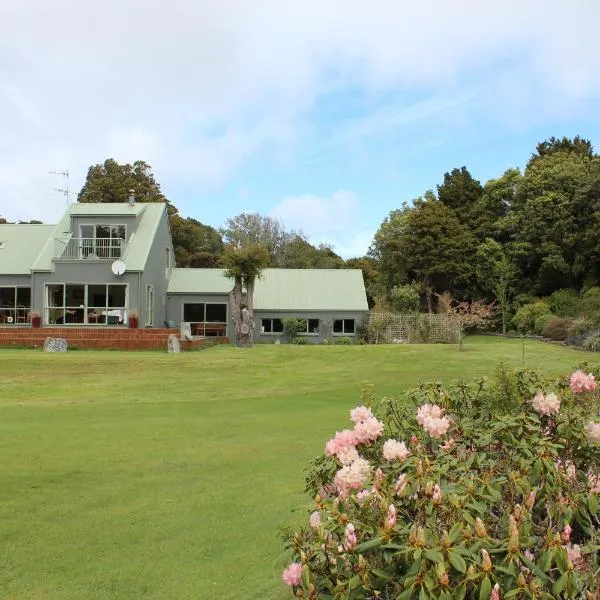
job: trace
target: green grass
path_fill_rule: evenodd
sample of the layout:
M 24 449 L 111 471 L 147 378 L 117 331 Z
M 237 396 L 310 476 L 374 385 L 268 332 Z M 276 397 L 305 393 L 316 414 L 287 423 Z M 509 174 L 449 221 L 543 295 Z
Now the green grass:
M 23 350 L 0 350 L 0 597 L 7 599 L 258 599 L 289 598 L 280 579 L 281 568 L 279 528 L 303 515 L 291 511 L 308 500 L 303 496 L 303 469 L 309 460 L 321 452 L 328 436 L 347 425 L 347 410 L 358 401 L 362 382 L 373 382 L 379 395 L 399 393 L 418 382 L 440 378 L 447 381 L 492 373 L 499 361 L 521 365 L 522 341 L 480 337 L 467 339 L 463 353 L 454 346 L 354 346 L 349 347 L 261 346 L 248 350 L 226 347 L 179 355 L 157 353 L 75 352 L 62 355 Z M 591 355 L 561 347 L 527 340 L 525 350 L 526 365 L 561 374 Z

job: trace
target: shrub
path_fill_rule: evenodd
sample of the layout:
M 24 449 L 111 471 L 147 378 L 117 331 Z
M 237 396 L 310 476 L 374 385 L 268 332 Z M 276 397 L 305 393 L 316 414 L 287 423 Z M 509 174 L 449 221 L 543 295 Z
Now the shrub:
M 309 340 L 305 337 L 295 337 L 289 341 L 290 344 L 299 345 L 307 345 Z
M 351 338 L 349 337 L 342 336 L 340 337 L 336 337 L 334 343 L 337 345 L 351 345 L 353 342 Z
M 513 318 L 513 323 L 517 330 L 522 333 L 529 333 L 535 331 L 535 321 L 539 316 L 550 313 L 548 305 L 542 301 L 537 301 L 532 303 L 526 304 L 519 308 Z
M 306 321 L 302 319 L 289 318 L 285 320 L 283 325 L 283 329 L 284 333 L 289 339 L 290 343 L 297 337 L 299 333 L 306 330 Z
M 585 291 L 582 298 L 581 305 L 581 312 L 588 316 L 596 315 L 600 315 L 600 287 L 593 287 Z
M 596 333 L 585 340 L 583 347 L 587 350 L 594 351 L 600 351 L 600 333 Z
M 315 498 L 307 524 L 291 535 L 287 546 L 294 562 L 285 569 L 284 580 L 299 598 L 429 600 L 595 598 L 600 590 L 598 541 L 600 478 L 600 423 L 589 422 L 600 406 L 594 378 L 578 371 L 568 380 L 549 381 L 530 371 L 502 371 L 499 382 L 490 386 L 483 377 L 472 385 L 461 384 L 445 387 L 439 383 L 425 384 L 400 399 L 385 398 L 374 407 L 369 394 L 350 414 L 354 427 L 338 433 L 326 444 L 325 455 L 315 460 L 308 472 L 307 489 Z
M 534 326 L 532 332 L 533 334 L 538 335 L 542 335 L 544 329 L 549 322 L 556 318 L 555 316 L 550 313 L 546 313 L 538 316 L 535 320 Z
M 390 293 L 390 297 L 395 310 L 399 313 L 409 313 L 418 312 L 420 305 L 420 287 L 416 284 L 405 285 L 395 286 Z
M 573 321 L 570 328 L 569 335 L 573 336 L 577 336 L 585 333 L 592 329 L 593 324 L 589 318 L 585 317 L 579 317 Z
M 566 340 L 570 333 L 573 321 L 572 319 L 560 317 L 552 317 L 545 325 L 542 331 L 542 335 L 553 340 L 562 341 Z
M 581 299 L 577 291 L 570 289 L 559 289 L 552 293 L 548 300 L 549 307 L 552 313 L 562 317 L 576 317 L 580 313 L 581 307 Z

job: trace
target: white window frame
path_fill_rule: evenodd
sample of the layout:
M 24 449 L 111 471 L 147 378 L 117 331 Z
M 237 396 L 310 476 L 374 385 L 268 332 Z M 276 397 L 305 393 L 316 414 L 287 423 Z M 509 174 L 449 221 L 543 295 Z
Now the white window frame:
M 181 307 L 181 323 L 201 323 L 205 325 L 212 323 L 216 325 L 225 325 L 225 332 L 227 332 L 227 328 L 229 316 L 229 302 L 207 302 L 205 301 L 201 302 L 182 302 Z M 206 304 L 215 305 L 225 305 L 226 315 L 225 321 L 206 321 Z M 198 305 L 200 304 L 204 306 L 203 317 L 204 321 L 193 321 L 189 322 L 185 321 L 185 305 L 189 304 L 193 304 Z M 211 336 L 195 336 L 198 337 L 213 337 Z
M 283 319 L 276 317 L 271 318 L 261 318 L 261 335 L 272 336 L 280 336 L 284 335 L 283 327 L 284 325 Z M 273 321 L 281 321 L 282 331 L 276 331 L 278 332 L 273 331 Z M 263 326 L 264 321 L 271 321 L 271 331 L 269 332 L 264 331 L 264 324 Z
M 145 319 L 145 327 L 153 327 L 154 325 L 155 298 L 154 293 L 154 287 L 151 285 L 146 285 L 146 292 Z
M 111 256 L 106 258 L 122 258 L 122 248 L 120 244 L 112 244 L 112 240 L 121 240 L 126 243 L 127 239 L 127 224 L 119 223 L 79 223 L 79 236 L 80 240 L 87 239 L 93 239 L 94 241 L 93 246 L 88 247 L 81 245 L 80 250 L 80 258 L 86 258 L 88 255 L 84 256 L 84 250 L 93 249 L 93 253 L 97 254 L 96 250 L 99 247 L 96 240 L 101 239 L 108 239 L 109 241 L 108 246 L 102 246 L 103 250 L 109 249 Z M 97 233 L 97 227 L 104 227 L 109 228 L 110 233 L 109 238 L 98 238 Z M 112 229 L 117 227 L 123 227 L 125 232 L 123 237 L 112 237 Z M 93 227 L 94 234 L 93 238 L 87 238 L 83 235 L 82 228 L 85 227 Z M 112 256 L 112 251 L 115 247 L 119 249 L 119 256 Z
M 63 282 L 44 282 L 44 292 L 43 321 L 45 325 L 57 325 L 49 323 L 49 314 L 51 309 L 59 309 L 63 311 L 63 319 L 67 308 L 84 310 L 84 320 L 80 323 L 65 323 L 59 324 L 60 326 L 77 327 L 90 325 L 95 326 L 110 326 L 107 318 L 105 323 L 91 322 L 88 319 L 88 313 L 91 308 L 102 308 L 98 307 L 90 306 L 89 299 L 89 286 L 104 286 L 106 290 L 106 302 L 104 307 L 107 313 L 109 308 L 116 308 L 108 306 L 108 290 L 109 286 L 119 286 L 125 288 L 125 298 L 124 307 L 115 307 L 123 310 L 123 323 L 115 326 L 123 327 L 127 325 L 129 313 L 129 284 L 101 283 Z M 67 306 L 66 301 L 66 286 L 83 286 L 84 292 L 83 305 L 75 306 Z M 50 306 L 49 301 L 49 288 L 52 286 L 63 286 L 63 302 L 62 306 Z
M 340 319 L 334 319 L 332 325 L 332 336 L 356 336 L 356 319 L 352 318 L 342 318 Z M 345 321 L 353 321 L 353 332 L 345 332 Z M 333 330 L 336 321 L 342 321 L 342 326 L 343 332 L 334 332 Z
M 311 318 L 299 318 L 306 323 L 306 330 L 304 331 L 298 332 L 298 335 L 303 336 L 318 336 L 320 328 L 321 323 L 321 319 Z M 309 321 L 317 321 L 317 331 L 309 331 Z

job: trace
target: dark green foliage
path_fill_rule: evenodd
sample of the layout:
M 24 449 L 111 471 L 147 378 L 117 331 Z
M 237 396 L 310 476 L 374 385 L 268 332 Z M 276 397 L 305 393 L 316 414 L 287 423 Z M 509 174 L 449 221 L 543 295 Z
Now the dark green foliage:
M 533 303 L 524 305 L 518 309 L 513 319 L 513 323 L 519 332 L 524 333 L 531 333 L 535 332 L 536 319 L 543 315 L 551 315 L 550 310 L 547 304 L 541 300 Z
M 391 300 L 397 313 L 409 313 L 418 312 L 420 305 L 420 286 L 413 284 L 409 284 L 405 285 L 400 285 L 393 288 L 390 293 Z
M 556 341 L 564 341 L 570 335 L 573 319 L 564 317 L 551 317 L 545 324 L 541 332 L 543 336 Z
M 302 319 L 289 318 L 284 321 L 283 326 L 283 330 L 285 334 L 290 342 L 299 343 L 303 343 L 307 342 L 305 338 L 297 338 L 298 334 L 306 330 L 306 321 Z M 299 339 L 304 339 L 305 342 L 300 342 Z
M 577 291 L 572 289 L 560 289 L 552 293 L 548 300 L 550 310 L 555 314 L 562 317 L 575 317 L 581 312 L 581 299 Z
M 548 313 L 544 313 L 536 317 L 533 328 L 530 332 L 536 335 L 542 335 L 545 329 L 549 322 L 556 318 L 554 314 Z

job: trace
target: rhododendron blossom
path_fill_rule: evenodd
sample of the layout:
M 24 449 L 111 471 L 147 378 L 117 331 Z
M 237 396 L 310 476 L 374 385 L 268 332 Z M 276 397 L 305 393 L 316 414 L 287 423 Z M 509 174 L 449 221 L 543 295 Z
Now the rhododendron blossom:
M 310 526 L 314 529 L 318 529 L 321 524 L 320 517 L 320 513 L 318 510 L 312 512 L 309 519 Z
M 382 435 L 384 427 L 383 423 L 374 417 L 358 422 L 355 426 L 354 433 L 358 443 L 369 443 L 374 441 Z
M 355 548 L 357 544 L 357 540 L 355 532 L 355 528 L 352 523 L 348 523 L 345 529 L 345 542 L 344 546 L 347 551 L 351 551 Z
M 386 461 L 390 461 L 398 460 L 402 461 L 406 460 L 411 453 L 404 442 L 400 442 L 393 439 L 389 439 L 384 443 L 383 448 L 383 455 Z
M 534 410 L 539 414 L 543 416 L 548 416 L 558 413 L 560 408 L 560 400 L 553 392 L 546 395 L 539 391 L 530 402 Z
M 594 375 L 590 373 L 586 375 L 583 371 L 577 370 L 571 375 L 570 380 L 570 387 L 573 393 L 577 394 L 582 393 L 589 391 L 591 392 L 596 390 L 596 381 Z
M 337 454 L 338 458 L 343 465 L 349 465 L 359 458 L 358 451 L 353 447 L 347 447 L 339 450 Z
M 395 504 L 390 504 L 387 512 L 385 524 L 387 528 L 391 529 L 392 528 L 396 525 L 396 509 L 394 505 Z
M 569 524 L 566 524 L 561 535 L 561 540 L 562 538 L 563 543 L 567 544 L 570 540 L 570 538 L 572 530 Z
M 425 422 L 428 418 L 441 418 L 444 412 L 444 411 L 439 405 L 427 403 L 419 407 L 417 413 L 417 422 L 423 427 Z
M 446 443 L 440 445 L 439 448 L 445 451 L 450 451 L 456 447 L 456 441 L 452 438 L 445 442 Z
M 360 422 L 365 421 L 374 417 L 371 409 L 364 406 L 360 406 L 355 408 L 350 411 L 350 417 L 351 421 L 355 423 L 355 424 Z
M 598 423 L 590 422 L 585 426 L 585 430 L 589 441 L 594 441 L 592 442 L 600 443 L 600 422 Z
M 292 563 L 283 571 L 282 578 L 285 584 L 289 586 L 297 586 L 301 585 L 301 563 Z
M 437 505 L 441 503 L 442 493 L 439 485 L 437 483 L 434 487 L 432 495 L 432 499 L 433 503 Z
M 433 417 L 427 417 L 423 423 L 423 427 L 428 434 L 433 438 L 438 438 L 444 435 L 448 429 L 450 425 L 450 420 L 446 417 L 437 418 Z
M 334 482 L 341 496 L 345 496 L 349 493 L 351 489 L 363 489 L 366 480 L 369 476 L 371 472 L 371 467 L 368 461 L 362 458 L 358 458 L 351 465 L 342 467 L 335 475 Z
M 501 598 L 499 584 L 496 583 L 494 586 L 490 596 L 490 600 L 500 600 Z
M 350 430 L 344 430 L 340 432 L 336 432 L 335 436 L 326 443 L 325 450 L 325 454 L 329 456 L 336 456 L 339 458 L 340 454 L 344 454 L 349 448 L 353 448 L 357 445 L 358 441 L 354 432 Z

